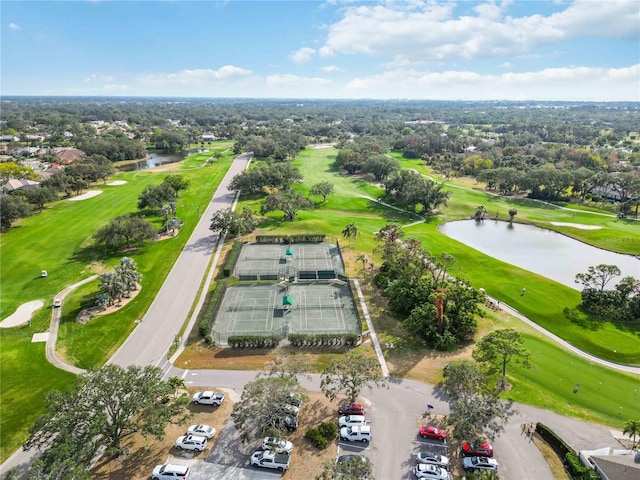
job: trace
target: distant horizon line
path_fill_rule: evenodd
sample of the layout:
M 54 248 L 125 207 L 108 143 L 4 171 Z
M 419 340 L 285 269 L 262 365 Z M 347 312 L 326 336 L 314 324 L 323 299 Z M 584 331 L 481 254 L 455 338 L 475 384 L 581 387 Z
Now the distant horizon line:
M 640 100 L 549 100 L 527 99 L 523 100 L 497 99 L 472 100 L 468 99 L 428 99 L 406 98 L 388 98 L 384 99 L 378 98 L 324 98 L 302 97 L 198 97 L 176 96 L 161 96 L 123 95 L 116 96 L 110 95 L 54 95 L 12 94 L 8 95 L 0 94 L 0 101 L 11 98 L 91 99 L 134 99 L 195 100 L 220 100 L 231 101 L 235 100 L 252 101 L 286 101 L 290 102 L 301 101 L 307 101 L 320 102 L 324 101 L 343 102 L 409 102 L 458 103 L 532 103 L 595 104 L 640 104 Z

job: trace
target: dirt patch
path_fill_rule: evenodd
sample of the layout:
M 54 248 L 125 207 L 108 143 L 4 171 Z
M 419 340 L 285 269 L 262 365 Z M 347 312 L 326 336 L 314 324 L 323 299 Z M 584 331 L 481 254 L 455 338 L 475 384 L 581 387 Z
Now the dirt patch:
M 137 289 L 129 293 L 129 298 L 123 298 L 117 303 L 108 307 L 106 310 L 100 310 L 92 311 L 92 316 L 102 316 L 107 315 L 116 311 L 124 307 L 136 297 L 140 293 L 141 289 L 141 285 L 137 285 Z
M 571 227 L 584 230 L 597 230 L 602 228 L 601 226 L 589 225 L 573 223 L 561 222 L 548 222 L 555 226 L 564 226 Z

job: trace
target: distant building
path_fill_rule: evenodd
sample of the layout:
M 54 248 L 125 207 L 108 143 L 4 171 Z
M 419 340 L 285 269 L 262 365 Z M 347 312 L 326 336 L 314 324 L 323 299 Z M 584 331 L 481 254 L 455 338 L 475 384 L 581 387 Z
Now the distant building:
M 584 465 L 593 467 L 596 472 L 598 472 L 603 480 L 637 480 L 640 476 L 640 451 L 626 450 L 618 450 L 608 447 L 590 451 L 580 451 L 579 457 Z
M 53 149 L 53 151 L 60 159 L 62 164 L 67 164 L 75 162 L 85 157 L 86 157 L 86 153 L 81 150 L 75 148 L 67 147 L 58 147 Z
M 216 141 L 217 139 L 217 137 L 211 133 L 205 133 L 200 136 L 202 141 Z
M 20 138 L 16 136 L 10 135 L 0 135 L 0 142 L 5 142 L 20 141 Z
M 27 189 L 34 188 L 40 185 L 40 182 L 24 179 L 18 179 L 12 178 L 7 181 L 2 187 L 3 192 L 6 193 L 17 190 L 23 190 Z

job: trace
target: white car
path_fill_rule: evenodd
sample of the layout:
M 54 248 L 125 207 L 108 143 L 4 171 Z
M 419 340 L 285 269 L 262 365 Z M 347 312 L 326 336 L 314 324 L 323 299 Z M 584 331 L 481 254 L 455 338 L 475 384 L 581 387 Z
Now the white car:
M 175 447 L 180 450 L 190 450 L 200 452 L 206 449 L 207 445 L 207 438 L 203 436 L 191 435 L 185 435 L 181 436 L 176 440 Z
M 289 404 L 284 404 L 286 405 L 283 405 L 284 410 L 288 413 L 295 416 L 298 416 L 300 410 L 298 406 L 293 405 Z
M 219 406 L 221 405 L 225 398 L 225 394 L 211 391 L 204 391 L 202 392 L 198 392 L 193 396 L 192 400 L 194 404 L 203 404 Z
M 498 463 L 496 459 L 487 457 L 463 457 L 463 468 L 467 471 L 471 472 L 482 471 L 486 470 L 496 472 L 498 471 Z
M 441 455 L 428 451 L 420 451 L 416 456 L 418 463 L 432 464 L 448 469 L 450 464 L 449 458 L 445 456 Z
M 371 430 L 369 425 L 355 425 L 357 426 L 345 427 L 340 428 L 340 440 L 345 441 L 360 441 L 364 443 L 368 443 L 371 439 Z
M 338 423 L 340 428 L 345 427 L 359 425 L 365 425 L 366 423 L 365 417 L 362 415 L 348 415 L 344 416 L 341 416 Z
M 152 475 L 152 480 L 187 480 L 190 475 L 190 467 L 183 465 L 165 464 L 163 465 L 159 465 L 154 468 Z
M 435 465 L 420 463 L 414 466 L 414 473 L 418 479 L 444 480 L 448 480 L 449 475 L 447 470 L 441 467 Z
M 207 439 L 211 439 L 216 433 L 216 429 L 208 425 L 201 424 L 197 425 L 193 425 L 188 428 L 187 433 L 191 435 L 203 436 L 207 438 Z
M 54 298 L 53 307 L 56 308 L 57 308 L 61 307 L 62 300 L 57 298 L 55 300 Z
M 293 446 L 292 442 L 282 439 L 274 437 L 265 437 L 263 441 L 262 448 L 264 450 L 270 450 L 279 453 L 289 453 L 293 450 Z

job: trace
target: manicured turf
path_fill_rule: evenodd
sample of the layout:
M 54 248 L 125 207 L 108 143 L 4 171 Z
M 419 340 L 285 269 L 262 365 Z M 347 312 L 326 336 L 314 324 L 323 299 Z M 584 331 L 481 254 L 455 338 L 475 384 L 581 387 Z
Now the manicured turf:
M 46 361 L 43 344 L 30 344 L 32 333 L 46 331 L 50 321 L 50 308 L 53 296 L 67 286 L 115 264 L 124 255 L 135 259 L 143 275 L 143 289 L 133 301 L 119 312 L 82 325 L 74 322 L 81 296 L 97 289 L 97 283 L 88 284 L 65 301 L 58 347 L 82 368 L 101 366 L 122 342 L 148 307 L 194 228 L 199 214 L 205 208 L 231 162 L 229 155 L 211 165 L 201 166 L 212 153 L 192 155 L 178 169 L 167 172 L 141 171 L 118 174 L 110 180 L 127 180 L 126 186 L 95 186 L 104 192 L 91 199 L 76 202 L 62 201 L 38 215 L 25 219 L 16 229 L 0 235 L 1 260 L 1 283 L 0 299 L 5 317 L 24 302 L 40 298 L 45 300 L 45 307 L 35 314 L 30 328 L 0 330 L 2 387 L 0 407 L 0 458 L 3 462 L 26 438 L 27 429 L 41 410 L 43 393 L 70 384 L 73 376 L 54 368 Z M 177 216 L 185 222 L 181 233 L 175 238 L 154 243 L 137 250 L 106 255 L 91 246 L 90 236 L 101 226 L 116 216 L 137 211 L 137 196 L 147 184 L 160 183 L 169 173 L 179 173 L 191 178 L 191 187 L 178 198 Z M 212 146 L 218 151 L 229 149 L 230 141 Z M 39 271 L 48 269 L 48 277 L 40 280 Z
M 640 381 L 637 376 L 628 375 L 614 371 L 567 352 L 545 340 L 524 333 L 525 346 L 532 354 L 532 368 L 526 369 L 520 366 L 510 367 L 508 377 L 513 386 L 512 390 L 504 394 L 504 398 L 539 406 L 567 415 L 580 417 L 588 420 L 612 424 L 621 427 L 625 421 L 637 416 L 640 399 Z M 575 394 L 574 387 L 577 382 L 581 385 Z

